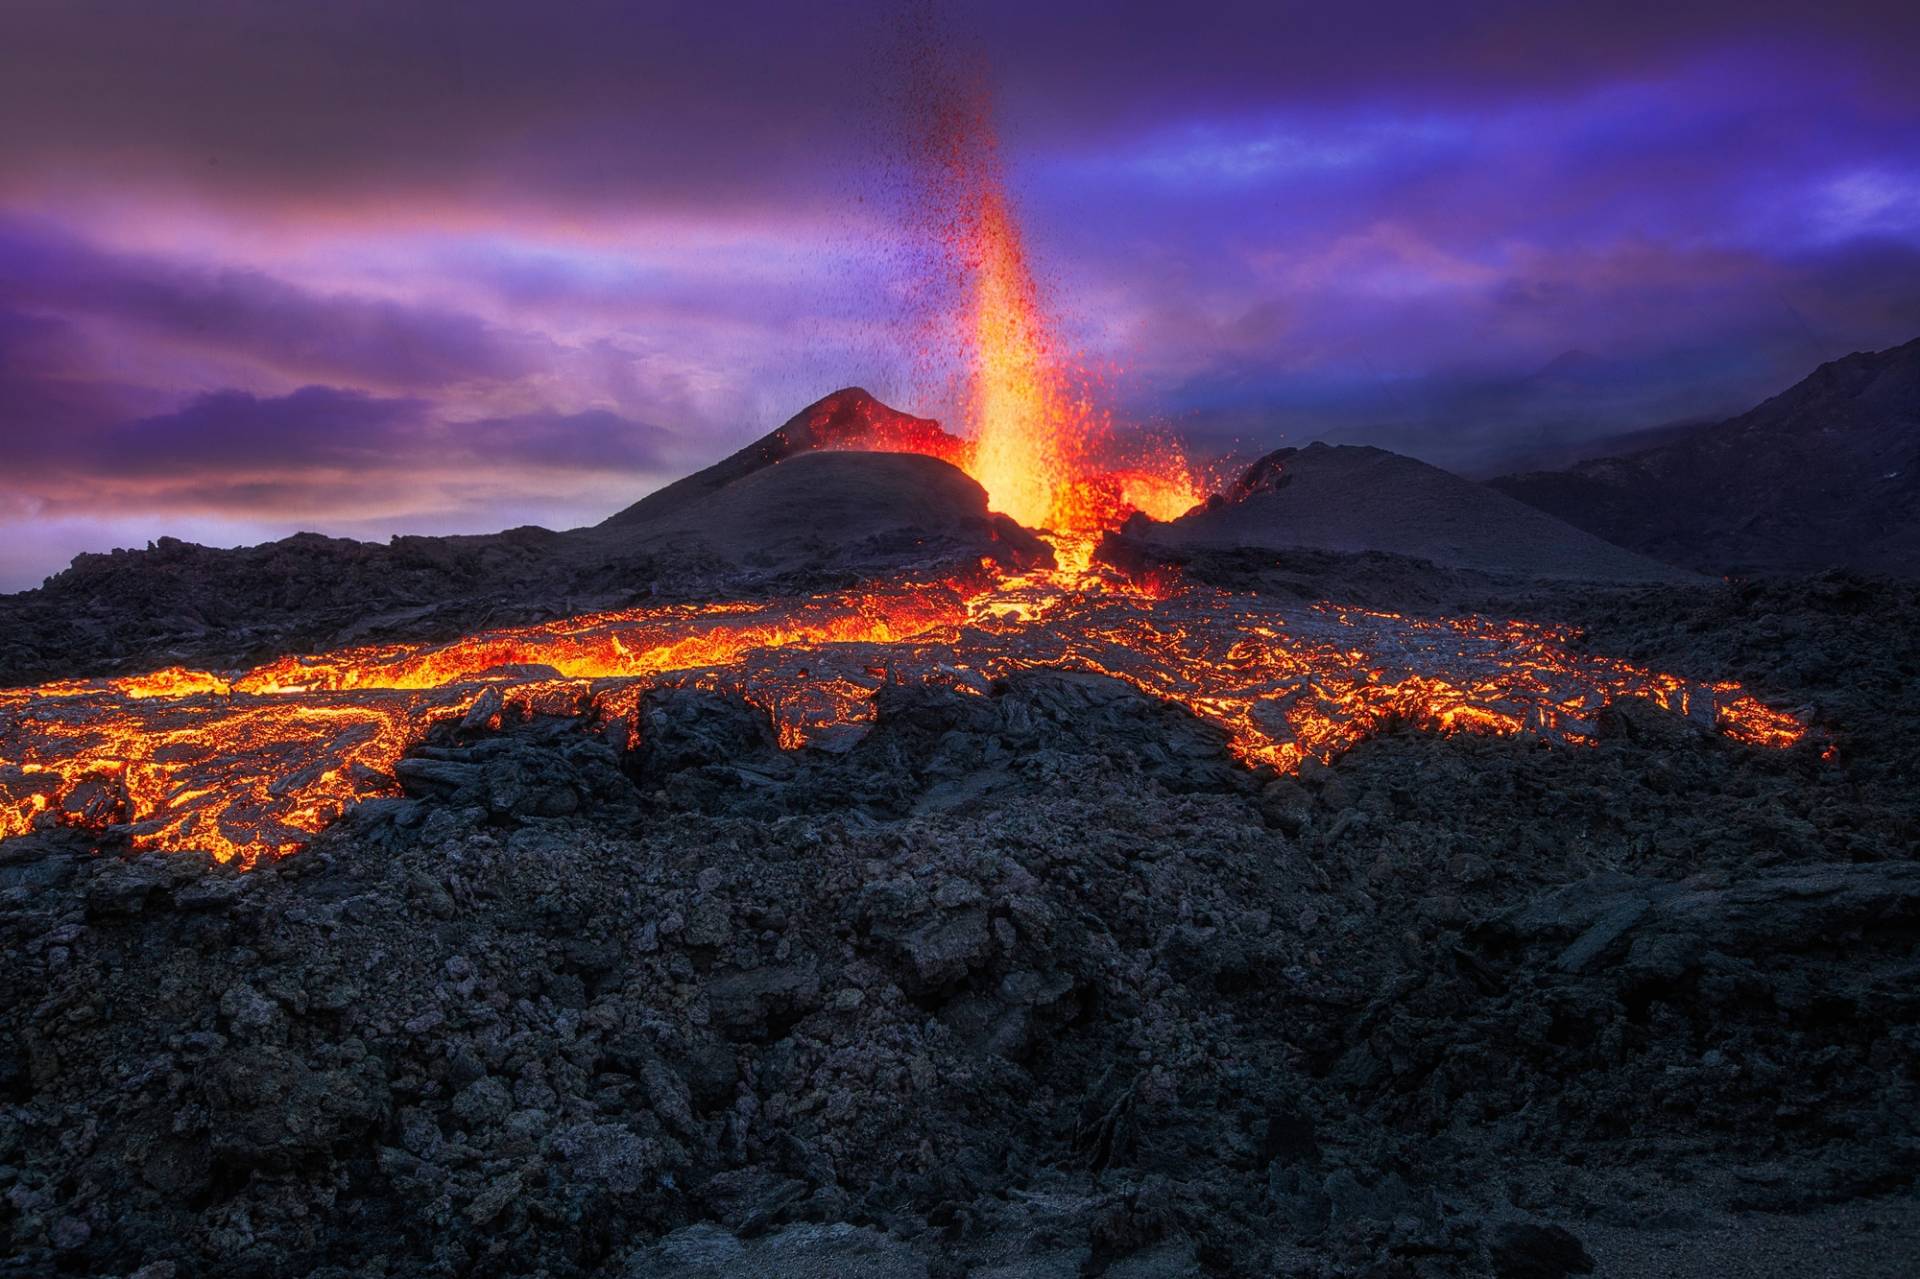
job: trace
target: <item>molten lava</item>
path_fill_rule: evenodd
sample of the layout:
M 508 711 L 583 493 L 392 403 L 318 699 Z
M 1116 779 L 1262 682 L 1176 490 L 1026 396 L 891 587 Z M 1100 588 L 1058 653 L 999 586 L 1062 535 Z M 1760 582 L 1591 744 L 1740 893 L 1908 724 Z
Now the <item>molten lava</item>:
M 993 508 L 1028 526 L 1050 529 L 1074 540 L 1092 540 L 1137 510 L 1159 520 L 1176 519 L 1207 496 L 1191 465 L 1177 449 L 1138 442 L 1128 458 L 1090 392 L 1089 379 L 1057 355 L 1015 224 L 1001 192 L 991 187 L 982 193 L 973 258 L 974 285 L 969 317 L 973 363 L 969 411 L 972 441 L 963 465 L 986 491 Z
M 1101 404 L 1099 381 L 1063 343 L 1032 267 L 1007 189 L 989 105 L 981 95 L 948 87 L 927 100 L 919 158 L 924 194 L 917 207 L 934 255 L 957 285 L 950 309 L 933 327 L 953 345 L 964 385 L 965 451 L 957 461 L 987 492 L 991 507 L 1029 527 L 1049 530 L 1073 542 L 1090 542 L 1137 510 L 1157 519 L 1174 519 L 1205 499 L 1210 487 L 1178 448 L 1137 435 L 1123 444 Z
M 768 711 L 789 748 L 860 734 L 873 715 L 872 693 L 887 681 L 937 684 L 979 694 L 1011 671 L 1047 667 L 1111 675 L 1223 727 L 1246 762 L 1287 771 L 1337 754 L 1392 725 L 1589 743 L 1598 712 L 1612 700 L 1639 696 L 1756 746 L 1789 747 L 1805 729 L 1730 685 L 1693 682 L 1573 651 L 1564 633 L 1537 625 L 1470 618 L 1427 620 L 1321 604 L 1303 605 L 1185 585 L 1155 592 L 1112 575 L 1051 570 L 999 580 L 984 572 L 972 580 L 898 583 L 866 590 L 767 603 L 629 610 L 483 634 L 450 644 L 371 647 L 276 661 L 231 679 L 191 670 L 0 691 L 0 838 L 52 821 L 121 835 L 139 849 L 202 849 L 247 863 L 294 850 L 360 798 L 399 793 L 394 766 L 438 724 L 460 722 L 478 731 L 517 715 L 567 715 L 637 741 L 639 696 L 668 679 L 731 692 Z
M 968 470 L 987 492 L 994 508 L 1031 527 L 1065 527 L 1070 513 L 1069 487 L 1074 471 L 1067 453 L 1082 424 L 1059 386 L 1031 276 L 1020 248 L 1017 229 L 997 191 L 982 195 L 971 320 L 976 363 L 970 408 L 973 431 Z

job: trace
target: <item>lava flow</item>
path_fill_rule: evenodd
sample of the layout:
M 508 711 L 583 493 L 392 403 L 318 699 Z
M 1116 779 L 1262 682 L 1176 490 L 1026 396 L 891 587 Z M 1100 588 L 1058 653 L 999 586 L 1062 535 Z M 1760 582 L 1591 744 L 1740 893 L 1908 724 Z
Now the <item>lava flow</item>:
M 1575 651 L 1565 633 L 1528 623 L 1467 617 L 1436 620 L 1229 593 L 1191 584 L 1149 587 L 1091 566 L 1094 539 L 1135 511 L 1172 519 L 1203 497 L 1203 486 L 1176 450 L 1121 447 L 1052 336 L 991 159 L 962 167 L 959 255 L 970 282 L 963 325 L 971 370 L 969 440 L 956 451 L 937 430 L 866 441 L 866 447 L 937 454 L 962 465 L 983 485 L 996 509 L 1051 532 L 1058 568 L 1010 576 L 984 560 L 976 573 L 936 582 L 895 580 L 841 593 L 763 602 L 639 609 L 484 633 L 449 644 L 388 645 L 281 659 L 239 674 L 184 670 L 0 691 L 0 839 L 57 823 L 113 834 L 138 849 L 201 850 L 246 863 L 292 851 L 360 799 L 400 793 L 395 766 L 439 724 L 484 731 L 522 714 L 573 716 L 621 741 L 634 741 L 640 697 L 661 682 L 689 682 L 731 692 L 768 711 L 785 746 L 842 746 L 874 717 L 873 693 L 886 681 L 938 684 L 981 695 L 1010 672 L 1046 667 L 1112 676 L 1221 727 L 1247 764 L 1287 771 L 1334 755 L 1393 725 L 1582 743 L 1594 739 L 1597 713 L 1615 699 L 1641 697 L 1747 743 L 1783 748 L 1801 739 L 1803 726 L 1728 685 L 1686 680 Z
M 631 741 L 641 694 L 668 679 L 731 691 L 768 711 L 787 746 L 840 745 L 872 719 L 872 694 L 886 681 L 941 684 L 980 694 L 1008 672 L 1045 667 L 1111 675 L 1223 727 L 1248 763 L 1290 771 L 1309 758 L 1325 760 L 1389 725 L 1590 742 L 1597 712 L 1616 698 L 1641 697 L 1758 746 L 1791 746 L 1803 728 L 1728 684 L 1695 683 L 1572 650 L 1565 634 L 1537 625 L 1470 618 L 1424 620 L 1322 604 L 1303 606 L 1187 585 L 1153 592 L 1111 575 L 1053 571 L 986 582 L 901 582 L 877 589 L 770 603 L 625 611 L 484 634 L 447 645 L 398 645 L 279 660 L 231 680 L 191 670 L 0 691 L 0 837 L 52 821 L 118 833 L 139 849 L 202 849 L 247 862 L 293 850 L 360 798 L 398 793 L 394 765 L 437 724 L 462 721 L 477 729 L 512 714 L 576 715 Z

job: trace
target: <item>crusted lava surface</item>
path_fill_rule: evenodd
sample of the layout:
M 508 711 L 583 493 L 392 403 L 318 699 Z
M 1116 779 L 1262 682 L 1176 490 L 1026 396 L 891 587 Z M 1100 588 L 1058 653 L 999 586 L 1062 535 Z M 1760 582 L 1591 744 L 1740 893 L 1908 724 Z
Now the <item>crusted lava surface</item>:
M 1574 646 L 1747 685 L 1810 714 L 1824 735 L 1785 750 L 1754 747 L 1632 698 L 1605 708 L 1586 746 L 1385 725 L 1336 759 L 1283 777 L 1248 767 L 1228 728 L 1099 673 L 1018 668 L 978 688 L 880 682 L 863 733 L 792 749 L 767 707 L 694 679 L 646 687 L 624 738 L 572 712 L 438 722 L 398 767 L 406 794 L 354 806 L 299 853 L 245 872 L 194 853 L 100 854 L 86 832 L 50 826 L 0 845 L 0 1219 L 10 1274 L 936 1275 L 1476 1275 L 1643 1274 L 1804 1273 L 1844 1239 L 1851 1273 L 1896 1275 L 1910 1257 L 1920 1005 L 1912 978 L 1920 905 L 1912 751 L 1920 604 L 1909 587 L 1834 577 L 1761 586 L 1537 588 L 1509 612 L 1586 626 Z M 1392 561 L 1316 555 L 1265 572 L 1390 588 Z

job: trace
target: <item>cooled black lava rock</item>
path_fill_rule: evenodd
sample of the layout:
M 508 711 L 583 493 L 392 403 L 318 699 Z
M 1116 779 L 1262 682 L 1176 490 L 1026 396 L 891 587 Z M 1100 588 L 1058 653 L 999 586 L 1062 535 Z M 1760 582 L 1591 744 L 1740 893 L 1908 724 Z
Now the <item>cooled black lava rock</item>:
M 1568 1275 L 1592 1273 L 1595 1263 L 1576 1237 L 1563 1227 L 1522 1222 L 1505 1222 L 1493 1227 L 1488 1244 L 1488 1252 L 1497 1279 L 1564 1279 Z
M 1388 731 L 1329 766 L 1273 779 L 1240 767 L 1217 732 L 1110 679 L 1021 671 L 996 684 L 883 688 L 871 732 L 849 749 L 780 752 L 764 711 L 690 688 L 659 691 L 629 736 L 591 719 L 443 726 L 407 770 L 410 796 L 365 803 L 300 855 L 241 874 L 201 856 L 103 855 L 70 830 L 0 844 L 0 1262 L 10 1274 L 367 1275 L 1007 1274 L 1409 1276 L 1582 1273 L 1716 1275 L 1755 1233 L 1784 1268 L 1830 1263 L 1837 1237 L 1860 1273 L 1899 1276 L 1920 1243 L 1912 1190 L 1920 1090 L 1916 739 L 1915 597 L 1880 583 L 1818 582 L 1533 598 L 1591 629 L 1596 650 L 1761 685 L 1787 705 L 1816 700 L 1836 731 L 1838 760 L 1647 728 L 1629 711 L 1590 748 Z

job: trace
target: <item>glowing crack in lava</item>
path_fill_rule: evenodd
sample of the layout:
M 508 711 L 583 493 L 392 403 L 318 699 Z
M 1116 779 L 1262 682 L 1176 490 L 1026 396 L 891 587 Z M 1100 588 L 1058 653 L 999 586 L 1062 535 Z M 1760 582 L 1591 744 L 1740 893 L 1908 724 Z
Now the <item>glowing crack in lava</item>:
M 873 719 L 872 694 L 886 681 L 943 685 L 978 695 L 1007 673 L 1043 667 L 1111 675 L 1221 726 L 1246 762 L 1290 771 L 1309 758 L 1327 760 L 1389 725 L 1591 742 L 1598 710 L 1618 698 L 1643 697 L 1746 743 L 1784 748 L 1803 737 L 1802 725 L 1726 684 L 1698 683 L 1574 651 L 1555 629 L 1469 617 L 1434 620 L 1236 595 L 1190 584 L 1150 590 L 1115 576 L 1043 572 L 1000 580 L 902 581 L 866 590 L 765 603 L 623 611 L 483 634 L 446 645 L 393 645 L 282 659 L 230 680 L 191 670 L 0 691 L 0 837 L 54 822 L 119 834 L 139 849 L 201 849 L 246 863 L 294 850 L 358 799 L 399 793 L 395 765 L 439 723 L 460 722 L 480 731 L 520 714 L 571 715 L 621 741 L 636 740 L 639 697 L 659 683 L 686 683 L 731 692 L 768 711 L 785 746 L 843 746 Z

